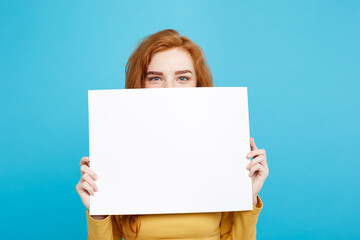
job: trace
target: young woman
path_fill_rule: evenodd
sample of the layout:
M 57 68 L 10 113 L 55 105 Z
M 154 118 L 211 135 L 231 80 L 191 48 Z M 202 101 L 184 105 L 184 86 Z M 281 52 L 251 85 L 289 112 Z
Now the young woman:
M 89 166 L 90 161 L 89 157 L 83 157 L 80 162 L 81 178 L 75 188 L 87 210 L 88 238 L 92 240 L 112 240 L 125 238 L 127 240 L 136 239 L 140 240 L 145 239 L 186 239 L 229 240 L 256 239 L 256 225 L 259 214 L 262 208 L 262 203 L 258 195 L 269 172 L 267 163 L 265 150 L 257 148 L 253 138 L 250 138 L 251 151 L 247 154 L 247 158 L 252 159 L 248 165 L 249 175 L 252 179 L 253 201 L 253 211 L 247 211 L 179 214 L 173 214 L 106 216 L 89 216 L 89 195 L 93 195 L 98 189 L 95 182 L 97 178 L 96 174 Z M 211 73 L 206 62 L 205 56 L 201 48 L 189 39 L 172 30 L 163 30 L 147 37 L 139 44 L 129 59 L 126 66 L 126 79 L 125 88 L 189 87 L 213 87 Z M 124 182 L 121 184 L 131 184 L 131 178 L 128 182 Z

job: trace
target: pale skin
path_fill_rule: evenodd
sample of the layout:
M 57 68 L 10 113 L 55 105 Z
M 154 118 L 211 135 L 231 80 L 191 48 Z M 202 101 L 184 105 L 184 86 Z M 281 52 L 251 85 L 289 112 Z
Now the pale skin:
M 180 48 L 173 48 L 168 50 L 162 51 L 154 54 L 148 67 L 145 80 L 145 88 L 160 88 L 183 87 L 196 87 L 197 80 L 191 56 L 184 50 Z M 251 151 L 245 156 L 249 159 L 253 158 L 247 166 L 249 172 L 248 176 L 252 178 L 253 205 L 257 207 L 258 203 L 257 197 L 269 173 L 265 149 L 258 149 L 253 138 L 250 138 L 250 145 Z M 90 161 L 89 157 L 83 157 L 80 162 L 81 177 L 76 186 L 76 190 L 86 208 L 89 209 L 90 201 L 90 195 L 93 195 L 99 190 L 95 182 L 98 178 L 96 174 L 89 166 Z M 106 215 L 91 215 L 96 220 L 101 220 L 107 217 Z

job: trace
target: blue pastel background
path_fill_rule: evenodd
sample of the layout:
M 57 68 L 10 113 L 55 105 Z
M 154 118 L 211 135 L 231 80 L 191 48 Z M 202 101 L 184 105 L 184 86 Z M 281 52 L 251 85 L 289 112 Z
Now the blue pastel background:
M 115 89 L 124 87 L 124 67 L 130 54 L 139 40 L 147 35 L 166 28 L 173 28 L 202 46 L 205 52 L 217 86 L 247 86 L 249 90 L 250 131 L 259 148 L 264 148 L 267 152 L 270 174 L 260 193 L 264 206 L 257 225 L 258 239 L 360 239 L 359 218 L 360 161 L 359 157 L 360 87 L 360 1 L 354 1 L 105 1 L 19 1 L 1 0 L 0 5 L 0 173 L 1 239 L 87 239 L 85 209 L 75 190 L 75 186 L 80 177 L 79 164 L 81 157 L 88 155 L 87 89 Z

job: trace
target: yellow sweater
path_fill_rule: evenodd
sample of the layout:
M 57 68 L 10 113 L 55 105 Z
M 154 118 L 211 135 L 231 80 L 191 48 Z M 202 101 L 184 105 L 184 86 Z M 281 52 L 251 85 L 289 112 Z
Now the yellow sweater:
M 145 215 L 140 215 L 141 226 L 136 240 L 144 240 L 175 239 L 180 240 L 184 239 L 191 240 L 243 240 L 256 239 L 256 226 L 257 220 L 263 205 L 258 195 L 258 205 L 253 207 L 252 211 L 219 212 L 205 213 L 167 214 Z M 116 215 L 112 215 L 102 220 L 94 220 L 89 214 L 89 210 L 86 211 L 88 230 L 88 240 L 120 240 L 124 237 L 125 240 L 134 240 L 134 236 L 123 236 L 120 230 L 121 229 L 120 216 Z

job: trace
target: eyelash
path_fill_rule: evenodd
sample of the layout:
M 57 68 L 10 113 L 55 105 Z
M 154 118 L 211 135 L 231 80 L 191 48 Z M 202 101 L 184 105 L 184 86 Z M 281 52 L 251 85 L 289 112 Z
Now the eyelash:
M 149 78 L 150 81 L 154 81 L 154 78 L 158 78 L 161 79 L 158 77 L 153 77 Z
M 186 81 L 190 79 L 189 77 L 181 76 L 178 78 L 184 78 L 186 79 L 181 81 Z

